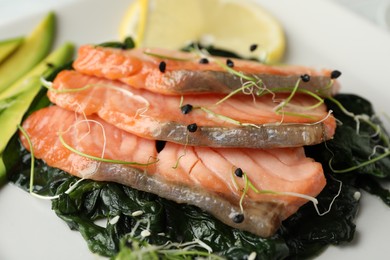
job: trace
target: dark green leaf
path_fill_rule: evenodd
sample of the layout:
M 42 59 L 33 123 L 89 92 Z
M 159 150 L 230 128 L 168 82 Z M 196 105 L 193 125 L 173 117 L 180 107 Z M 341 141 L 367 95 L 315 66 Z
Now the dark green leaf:
M 311 203 L 304 205 L 299 211 L 284 222 L 282 227 L 280 233 L 285 239 L 291 250 L 290 254 L 290 258 L 307 258 L 319 252 L 325 248 L 330 244 L 336 245 L 344 242 L 348 242 L 353 239 L 355 231 L 355 226 L 354 221 L 358 208 L 359 202 L 354 196 L 358 189 L 354 188 L 343 181 L 340 194 L 334 202 L 329 213 L 320 217 Z M 318 197 L 320 214 L 327 211 L 340 188 L 340 183 L 329 176 L 328 181 L 327 188 L 323 190 Z
M 342 122 L 342 125 L 338 125 L 334 139 L 326 143 L 326 145 L 320 145 L 321 154 L 317 157 L 322 163 L 328 161 L 333 157 L 332 168 L 339 170 L 346 169 L 360 164 L 369 160 L 370 155 L 372 155 L 375 146 L 389 147 L 379 136 L 375 135 L 376 131 L 368 124 L 363 121 L 360 122 L 358 133 L 357 130 L 357 125 L 355 120 L 341 111 L 339 107 L 332 102 L 327 102 L 328 107 L 333 110 L 336 118 Z M 378 118 L 374 117 L 375 113 L 370 103 L 366 100 L 355 95 L 348 95 L 344 94 L 334 97 L 349 111 L 357 115 L 364 114 L 371 118 L 371 121 L 382 128 L 383 138 L 388 138 L 387 134 Z M 360 168 L 350 173 L 353 174 L 367 174 L 382 178 L 390 178 L 390 155 L 381 160 Z M 378 152 L 384 152 L 380 148 Z
M 390 208 L 390 192 L 389 190 L 382 187 L 379 183 L 379 181 L 369 176 L 359 176 L 355 181 L 356 186 L 368 192 L 381 198 L 383 202 L 387 204 Z
M 98 45 L 98 46 L 105 47 L 115 48 L 127 50 L 128 49 L 133 49 L 135 46 L 135 44 L 132 38 L 131 37 L 127 37 L 123 42 L 115 41 L 109 42 L 105 42 Z
M 240 56 L 235 53 L 230 51 L 224 50 L 217 48 L 212 45 L 210 45 L 206 46 L 199 43 L 192 43 L 182 48 L 182 51 L 190 52 L 194 50 L 195 49 L 203 49 L 207 51 L 210 55 L 224 57 L 234 58 L 238 59 L 242 59 L 244 58 Z M 251 60 L 256 61 L 260 61 L 254 58 Z

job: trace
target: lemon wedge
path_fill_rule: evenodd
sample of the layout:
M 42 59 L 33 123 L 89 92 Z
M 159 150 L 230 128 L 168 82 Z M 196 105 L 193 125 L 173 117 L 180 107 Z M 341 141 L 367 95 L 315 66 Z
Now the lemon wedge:
M 129 7 L 125 14 L 121 24 L 119 32 L 122 39 L 129 36 L 133 38 L 137 47 L 155 47 L 171 49 L 179 49 L 193 42 L 197 42 L 234 52 L 245 58 L 256 58 L 271 63 L 280 61 L 283 57 L 285 50 L 285 35 L 283 29 L 278 20 L 260 6 L 249 0 L 135 0 Z

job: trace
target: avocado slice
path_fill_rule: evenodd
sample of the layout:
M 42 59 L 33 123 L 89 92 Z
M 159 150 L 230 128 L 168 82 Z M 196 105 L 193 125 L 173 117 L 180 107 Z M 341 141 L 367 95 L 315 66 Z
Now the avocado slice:
M 18 38 L 13 38 L 1 41 L 0 42 L 0 64 L 16 50 L 22 43 L 24 39 L 23 37 L 16 37 Z
M 51 12 L 39 24 L 25 40 L 17 50 L 0 65 L 0 93 L 13 84 L 13 83 L 30 70 L 43 59 L 46 57 L 50 50 L 54 41 L 55 31 L 55 15 Z
M 20 79 L 7 89 L 8 93 L 7 98 L 3 100 L 3 109 L 0 105 L 0 137 L 1 135 L 0 144 L 0 185 L 2 180 L 5 180 L 6 171 L 3 160 L 2 154 L 8 142 L 17 130 L 17 125 L 20 124 L 23 117 L 30 105 L 41 88 L 41 75 L 53 72 L 55 68 L 64 65 L 72 59 L 74 54 L 74 46 L 70 43 L 65 43 L 37 65 L 26 75 Z M 13 92 L 10 90 L 18 90 Z M 52 64 L 49 67 L 48 64 Z

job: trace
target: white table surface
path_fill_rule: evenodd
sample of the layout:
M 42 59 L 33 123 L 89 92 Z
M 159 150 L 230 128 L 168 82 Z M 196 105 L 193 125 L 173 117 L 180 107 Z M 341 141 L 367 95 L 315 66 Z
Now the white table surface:
M 24 16 L 40 12 L 44 10 L 49 10 L 53 7 L 63 5 L 72 2 L 79 1 L 77 0 L 0 0 L 0 25 L 9 22 L 16 20 Z M 390 0 L 326 0 L 336 2 L 366 19 L 390 32 Z

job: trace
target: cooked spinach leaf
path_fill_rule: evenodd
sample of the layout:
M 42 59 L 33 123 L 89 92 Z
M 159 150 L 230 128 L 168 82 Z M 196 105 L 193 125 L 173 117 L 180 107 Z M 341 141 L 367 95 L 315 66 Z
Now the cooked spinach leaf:
M 213 56 L 226 57 L 239 59 L 243 59 L 244 58 L 240 56 L 233 52 L 226 50 L 218 48 L 212 45 L 202 45 L 201 43 L 197 42 L 193 43 L 192 43 L 182 48 L 181 50 L 187 52 L 191 52 L 191 51 L 199 49 L 200 50 L 206 50 L 207 52 L 208 53 Z M 249 60 L 251 60 L 261 62 L 261 61 L 255 58 L 253 58 Z
M 333 102 L 327 101 L 328 108 L 334 111 L 334 115 L 342 124 L 338 125 L 333 139 L 317 146 L 312 147 L 308 147 L 308 150 L 316 152 L 312 156 L 318 161 L 322 162 L 325 168 L 329 169 L 329 162 L 332 158 L 332 169 L 341 170 L 350 168 L 368 161 L 373 154 L 374 147 L 378 147 L 377 152 L 381 153 L 385 152 L 379 147 L 389 148 L 388 139 L 388 135 L 380 121 L 376 116 L 371 104 L 366 100 L 358 96 L 349 94 L 340 94 L 335 97 L 347 110 L 357 115 L 363 115 L 364 118 L 370 119 L 370 125 L 363 120 L 360 120 L 358 125 L 354 118 L 343 113 L 337 105 Z M 390 155 L 378 161 L 356 169 L 350 172 L 338 174 L 345 175 L 370 175 L 382 178 L 390 179 Z M 378 134 L 377 129 L 373 128 L 373 125 L 380 128 L 382 135 Z
M 383 202 L 389 206 L 390 208 L 390 190 L 383 188 L 379 180 L 373 177 L 369 176 L 356 176 L 358 177 L 352 179 L 351 182 L 353 182 L 354 186 L 358 187 L 364 190 L 369 193 L 377 196 L 381 198 Z
M 98 45 L 99 46 L 104 47 L 117 48 L 127 50 L 127 49 L 131 49 L 135 47 L 135 44 L 132 38 L 130 37 L 126 37 L 123 42 L 114 41 L 110 42 L 105 42 Z
M 381 122 L 377 116 L 370 102 L 363 98 L 352 94 L 340 94 L 334 97 L 338 101 L 349 111 L 357 115 L 362 115 L 370 120 L 372 124 L 367 124 L 364 120 L 359 123 L 359 131 L 357 131 L 357 124 L 355 120 L 341 111 L 339 106 L 333 102 L 327 100 L 327 106 L 334 111 L 334 116 L 343 123 L 337 126 L 335 135 L 333 139 L 322 144 L 306 148 L 306 152 L 309 156 L 322 163 L 325 170 L 332 173 L 329 162 L 332 158 L 332 169 L 347 169 L 368 161 L 373 152 L 375 147 L 389 148 L 388 135 Z M 358 168 L 348 172 L 335 174 L 338 178 L 355 187 L 363 189 L 368 192 L 379 197 L 390 207 L 390 191 L 382 187 L 381 183 L 390 181 L 390 156 L 386 156 L 380 160 Z M 385 151 L 382 149 L 377 149 L 377 153 L 383 154 Z M 372 126 L 379 127 L 379 132 Z
M 341 191 L 340 188 L 340 181 L 328 176 L 327 181 L 327 186 L 318 197 L 319 203 L 319 209 L 321 213 L 327 211 L 331 204 L 331 210 L 323 216 L 319 216 L 310 203 L 303 206 L 297 213 L 293 215 L 284 222 L 279 232 L 286 242 L 290 249 L 290 254 L 289 259 L 297 259 L 308 258 L 319 253 L 330 244 L 335 245 L 345 242 L 349 242 L 354 238 L 355 228 L 354 220 L 356 216 L 359 205 L 359 201 L 355 198 L 355 194 L 358 190 L 344 181 L 342 181 Z M 340 190 L 340 195 L 335 199 L 333 205 L 331 203 Z

